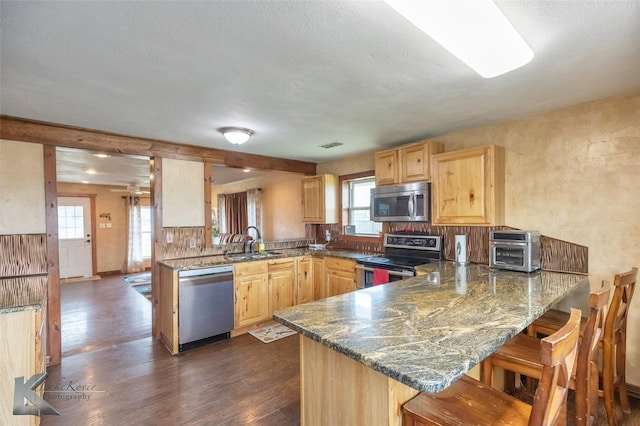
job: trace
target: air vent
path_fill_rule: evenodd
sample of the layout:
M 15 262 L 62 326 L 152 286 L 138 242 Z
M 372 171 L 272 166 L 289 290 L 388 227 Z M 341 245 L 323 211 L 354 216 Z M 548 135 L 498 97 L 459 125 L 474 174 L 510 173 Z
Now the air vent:
M 333 143 L 324 144 L 319 146 L 326 149 L 328 149 L 336 147 L 343 145 L 343 143 L 337 142 L 331 142 Z

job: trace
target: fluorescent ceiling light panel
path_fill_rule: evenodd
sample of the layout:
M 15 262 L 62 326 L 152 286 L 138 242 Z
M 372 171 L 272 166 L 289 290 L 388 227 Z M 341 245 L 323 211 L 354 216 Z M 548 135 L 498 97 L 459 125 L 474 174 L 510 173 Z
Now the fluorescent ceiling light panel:
M 531 49 L 495 4 L 490 0 L 426 0 L 422 1 L 400 0 L 385 0 L 386 3 L 470 67 L 484 78 L 491 78 L 509 72 L 530 62 L 534 55 Z

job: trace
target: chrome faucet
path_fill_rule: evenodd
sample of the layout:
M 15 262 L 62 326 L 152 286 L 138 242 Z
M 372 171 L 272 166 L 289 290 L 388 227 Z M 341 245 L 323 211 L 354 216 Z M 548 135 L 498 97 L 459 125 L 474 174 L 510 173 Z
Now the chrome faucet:
M 245 231 L 245 235 L 244 250 L 245 253 L 253 253 L 254 251 L 254 246 L 255 242 L 261 239 L 261 235 L 260 232 L 257 227 L 253 226 L 248 226 Z M 257 234 L 257 240 L 252 240 L 248 241 L 246 237 L 249 237 L 249 231 L 251 228 L 255 229 L 255 230 Z

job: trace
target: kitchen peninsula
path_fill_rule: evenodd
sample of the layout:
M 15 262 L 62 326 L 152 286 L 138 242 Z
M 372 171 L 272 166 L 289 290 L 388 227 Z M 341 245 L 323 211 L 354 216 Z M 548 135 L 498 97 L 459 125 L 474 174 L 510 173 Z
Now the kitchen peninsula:
M 468 265 L 463 268 L 451 262 L 437 262 L 421 267 L 424 275 L 281 310 L 274 313 L 274 319 L 300 333 L 301 371 L 301 425 L 330 424 L 401 425 L 399 406 L 420 392 L 440 392 L 571 292 L 588 285 L 587 276 L 541 271 L 530 274 L 493 270 L 484 265 Z

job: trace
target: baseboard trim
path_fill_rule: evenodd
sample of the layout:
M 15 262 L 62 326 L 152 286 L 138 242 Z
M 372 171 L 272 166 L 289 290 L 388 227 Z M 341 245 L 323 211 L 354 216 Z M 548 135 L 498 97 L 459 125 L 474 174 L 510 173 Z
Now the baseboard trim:
M 124 275 L 127 275 L 120 270 L 116 270 L 112 271 L 102 271 L 98 273 L 102 276 Z M 145 267 L 144 271 L 147 272 L 151 271 L 151 268 L 149 267 Z
M 627 384 L 626 386 L 628 395 L 636 399 L 640 400 L 640 386 L 631 385 Z
M 116 270 L 112 271 L 102 271 L 98 273 L 102 276 L 109 276 L 118 275 L 122 275 L 122 272 L 119 270 Z

